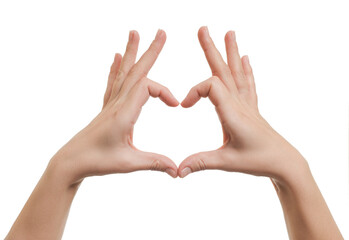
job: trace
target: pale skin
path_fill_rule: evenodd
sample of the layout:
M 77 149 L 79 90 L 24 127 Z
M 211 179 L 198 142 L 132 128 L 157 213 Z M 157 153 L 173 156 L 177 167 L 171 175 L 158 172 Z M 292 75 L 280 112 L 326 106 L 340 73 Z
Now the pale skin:
M 140 37 L 136 31 L 131 31 L 124 55 L 116 54 L 110 72 L 102 110 L 92 122 L 76 135 L 53 156 L 40 180 L 11 229 L 6 239 L 61 239 L 72 201 L 83 179 L 90 176 L 118 173 L 127 173 L 140 170 L 155 170 L 165 172 L 173 177 L 185 177 L 189 174 L 200 170 L 213 169 L 270 177 L 281 203 L 290 239 L 343 239 L 339 230 L 312 176 L 307 162 L 297 150 L 273 129 L 259 113 L 253 73 L 247 56 L 240 58 L 234 32 L 230 31 L 225 35 L 227 62 L 226 64 L 213 42 L 205 26 L 199 29 L 198 37 L 213 75 L 207 80 L 193 87 L 181 104 L 185 108 L 191 107 L 202 97 L 208 97 L 215 106 L 223 128 L 223 146 L 216 150 L 194 154 L 185 159 L 178 168 L 174 162 L 165 156 L 138 150 L 133 144 L 133 128 L 144 104 L 150 96 L 157 97 L 170 107 L 177 107 L 179 103 L 167 88 L 147 78 L 148 73 L 166 41 L 165 31 L 160 30 L 149 48 L 142 56 L 139 61 L 135 62 Z

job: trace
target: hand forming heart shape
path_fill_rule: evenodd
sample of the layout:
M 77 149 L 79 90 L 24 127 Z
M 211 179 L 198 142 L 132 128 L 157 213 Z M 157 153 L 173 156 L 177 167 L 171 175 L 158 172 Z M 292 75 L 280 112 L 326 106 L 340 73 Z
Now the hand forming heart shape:
M 209 35 L 207 27 L 201 27 L 198 33 L 200 43 L 212 71 L 212 77 L 192 88 L 181 104 L 185 108 L 191 107 L 202 97 L 208 97 L 215 106 L 222 125 L 224 140 L 223 146 L 216 150 L 198 153 L 190 156 L 182 162 L 178 168 L 173 161 L 162 155 L 140 151 L 133 144 L 133 129 L 142 107 L 150 96 L 159 98 L 169 106 L 174 107 L 180 104 L 167 88 L 147 78 L 148 73 L 164 45 L 166 38 L 165 31 L 159 30 L 154 41 L 137 63 L 135 63 L 140 35 L 135 31 L 131 31 L 124 56 L 116 54 L 111 68 L 102 111 L 91 123 L 74 137 L 61 149 L 57 153 L 51 161 L 51 165 L 58 164 L 69 171 L 67 179 L 69 183 L 78 183 L 88 176 L 130 172 L 140 170 L 156 170 L 166 172 L 173 177 L 184 177 L 192 172 L 207 169 L 217 169 L 229 171 L 235 171 L 271 177 L 281 181 L 287 178 L 287 172 L 290 168 L 295 167 L 294 159 L 302 159 L 297 151 L 290 144 L 271 128 L 258 112 L 257 99 L 253 73 L 247 56 L 240 58 L 234 32 L 228 32 L 225 37 L 226 50 L 228 63 L 226 64 L 218 51 Z M 294 155 L 285 158 L 285 151 L 289 155 Z M 288 161 L 278 159 L 293 159 Z
M 62 235 L 71 203 L 82 180 L 88 176 L 130 172 L 140 170 L 153 170 L 164 171 L 173 177 L 184 177 L 192 172 L 207 169 L 218 169 L 228 171 L 234 171 L 270 177 L 278 193 L 284 211 L 288 231 L 291 239 L 343 239 L 310 172 L 309 166 L 300 153 L 275 131 L 271 127 L 259 114 L 253 73 L 247 56 L 240 58 L 234 32 L 228 32 L 225 37 L 227 65 L 211 40 L 206 27 L 202 27 L 198 34 L 200 42 L 212 71 L 212 77 L 192 88 L 181 104 L 185 108 L 191 107 L 202 97 L 208 97 L 215 106 L 222 125 L 224 142 L 218 150 L 198 153 L 190 156 L 182 162 L 178 168 L 175 163 L 165 156 L 138 150 L 133 144 L 133 129 L 142 107 L 150 96 L 159 98 L 168 105 L 174 107 L 180 104 L 167 88 L 146 78 L 165 42 L 165 34 L 161 29 L 149 48 L 136 64 L 135 62 L 139 39 L 138 33 L 131 30 L 126 51 L 123 57 L 117 53 L 112 64 L 102 110 L 90 124 L 76 135 L 54 155 L 42 177 L 12 228 L 7 239 L 27 239 L 29 235 L 34 239 L 59 239 Z

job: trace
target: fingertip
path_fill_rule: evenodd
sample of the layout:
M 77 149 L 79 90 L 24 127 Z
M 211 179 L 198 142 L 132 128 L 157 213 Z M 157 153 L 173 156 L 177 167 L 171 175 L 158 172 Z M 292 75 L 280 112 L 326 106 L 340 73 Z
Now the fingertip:
M 175 98 L 175 102 L 172 106 L 172 107 L 176 107 L 180 105 L 180 102 L 176 99 Z
M 170 94 L 171 98 L 171 105 L 169 106 L 174 107 L 180 106 L 179 105 L 180 103 L 177 99 L 172 93 L 170 90 L 168 90 Z
M 245 56 L 244 56 L 246 60 L 246 61 L 250 66 L 250 63 L 249 56 L 247 55 Z
M 116 61 L 121 60 L 122 56 L 120 53 L 115 53 L 114 58 L 114 62 L 118 62 Z
M 190 104 L 187 99 L 186 97 L 181 103 L 181 106 L 184 108 L 188 108 L 194 105 L 192 104 Z
M 118 70 L 119 69 L 122 57 L 121 54 L 117 53 L 115 53 L 113 62 L 110 68 L 110 73 L 116 73 Z M 114 80 L 114 78 L 111 79 Z
M 155 39 L 156 40 L 164 40 L 165 42 L 166 38 L 166 34 L 164 30 L 160 29 L 158 29 Z
M 208 33 L 208 27 L 207 26 L 203 26 L 199 28 L 199 32 L 206 33 Z
M 129 35 L 129 41 L 138 40 L 139 40 L 139 35 L 138 31 L 134 30 L 130 30 Z
M 177 171 L 175 171 L 175 170 L 171 168 L 167 168 L 165 171 L 167 174 L 174 178 L 175 178 L 179 175 L 177 175 Z
M 226 42 L 230 40 L 229 39 L 230 31 L 228 31 L 225 35 L 224 39 L 225 39 Z
M 231 31 L 230 30 L 229 35 L 231 38 L 231 40 L 236 41 L 236 36 L 235 31 Z
M 193 171 L 190 165 L 190 160 L 191 156 L 189 157 L 188 157 L 182 161 L 182 162 L 178 167 L 178 177 L 183 178 L 187 176 L 188 175 L 193 172 Z
M 184 168 L 180 171 L 179 172 L 179 177 L 182 178 L 186 177 L 188 175 L 193 172 L 191 168 L 190 167 L 186 167 Z
M 186 106 L 184 100 L 179 104 L 184 108 L 186 108 Z
M 166 90 L 166 94 L 164 91 L 164 93 L 160 95 L 160 99 L 165 102 L 168 106 L 173 107 L 177 107 L 179 104 L 179 102 L 167 88 Z
M 241 57 L 242 62 L 247 63 L 249 63 L 249 59 L 248 55 L 243 55 L 245 56 Z
M 197 90 L 197 86 L 194 86 L 189 92 L 185 98 L 181 103 L 181 106 L 185 108 L 189 108 L 193 106 L 199 101 L 201 96 L 199 94 Z
M 160 30 L 164 33 L 162 33 L 164 39 L 166 40 L 167 39 L 167 35 L 165 31 L 166 30 Z
M 200 39 L 205 36 L 209 35 L 208 27 L 207 26 L 204 26 L 200 27 L 198 31 L 198 35 L 199 39 Z
M 173 107 L 175 107 L 179 106 L 180 103 L 179 102 L 176 98 L 173 97 L 169 103 L 168 102 L 168 106 Z

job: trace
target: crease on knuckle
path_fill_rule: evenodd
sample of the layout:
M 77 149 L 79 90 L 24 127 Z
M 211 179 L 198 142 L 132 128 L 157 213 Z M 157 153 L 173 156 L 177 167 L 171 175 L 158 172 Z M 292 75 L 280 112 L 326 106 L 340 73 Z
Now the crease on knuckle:
M 129 71 L 129 75 L 133 76 L 134 75 L 139 71 L 134 65 L 132 68 L 131 66 L 131 69 Z
M 157 43 L 154 42 L 150 48 L 149 47 L 149 52 L 153 57 L 157 57 L 160 53 L 160 48 Z
M 136 76 L 145 77 L 148 73 L 148 71 L 143 67 L 136 65 L 135 66 L 131 68 L 130 73 L 131 76 Z
M 160 161 L 159 159 L 154 159 L 151 164 L 150 169 L 150 170 L 155 171 L 162 171 Z
M 197 161 L 197 169 L 201 171 L 206 170 L 207 168 L 207 166 L 204 159 L 202 157 L 198 156 Z
M 237 70 L 239 71 L 233 71 L 233 78 L 236 79 L 237 79 L 241 82 L 246 82 L 246 77 L 244 72 L 240 70 L 241 71 Z
M 118 78 L 124 78 L 125 74 L 125 71 L 120 69 L 118 72 L 117 77 Z

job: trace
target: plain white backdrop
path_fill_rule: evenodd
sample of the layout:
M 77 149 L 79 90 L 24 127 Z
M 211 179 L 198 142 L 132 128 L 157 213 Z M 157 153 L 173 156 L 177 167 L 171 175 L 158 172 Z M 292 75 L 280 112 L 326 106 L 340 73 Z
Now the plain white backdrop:
M 115 52 L 124 53 L 129 30 L 138 30 L 141 36 L 139 53 L 144 53 L 159 27 L 167 31 L 167 43 L 148 77 L 167 86 L 181 102 L 191 87 L 211 76 L 209 68 L 197 39 L 197 31 L 201 25 L 207 25 L 217 46 L 225 58 L 224 35 L 228 30 L 235 30 L 241 55 L 248 54 L 255 74 L 260 111 L 270 124 L 298 149 L 308 161 L 314 176 L 344 237 L 349 238 L 348 150 L 349 56 L 349 19 L 347 1 L 255 1 L 243 0 L 187 1 L 183 0 L 171 1 L 32 1 L 0 0 L 0 231 L 0 236 L 4 238 L 55 152 L 76 133 L 88 124 L 101 108 L 109 69 Z M 88 178 L 83 183 L 73 203 L 63 239 L 288 239 L 280 203 L 269 179 L 236 173 L 206 171 L 193 174 L 184 179 L 172 179 L 165 174 L 156 172 L 141 172 Z M 157 99 L 150 99 L 143 109 L 134 131 L 135 145 L 142 150 L 158 152 L 172 158 L 178 166 L 186 156 L 196 152 L 218 148 L 222 142 L 221 128 L 214 109 L 208 99 L 204 99 L 191 109 L 169 108 Z

